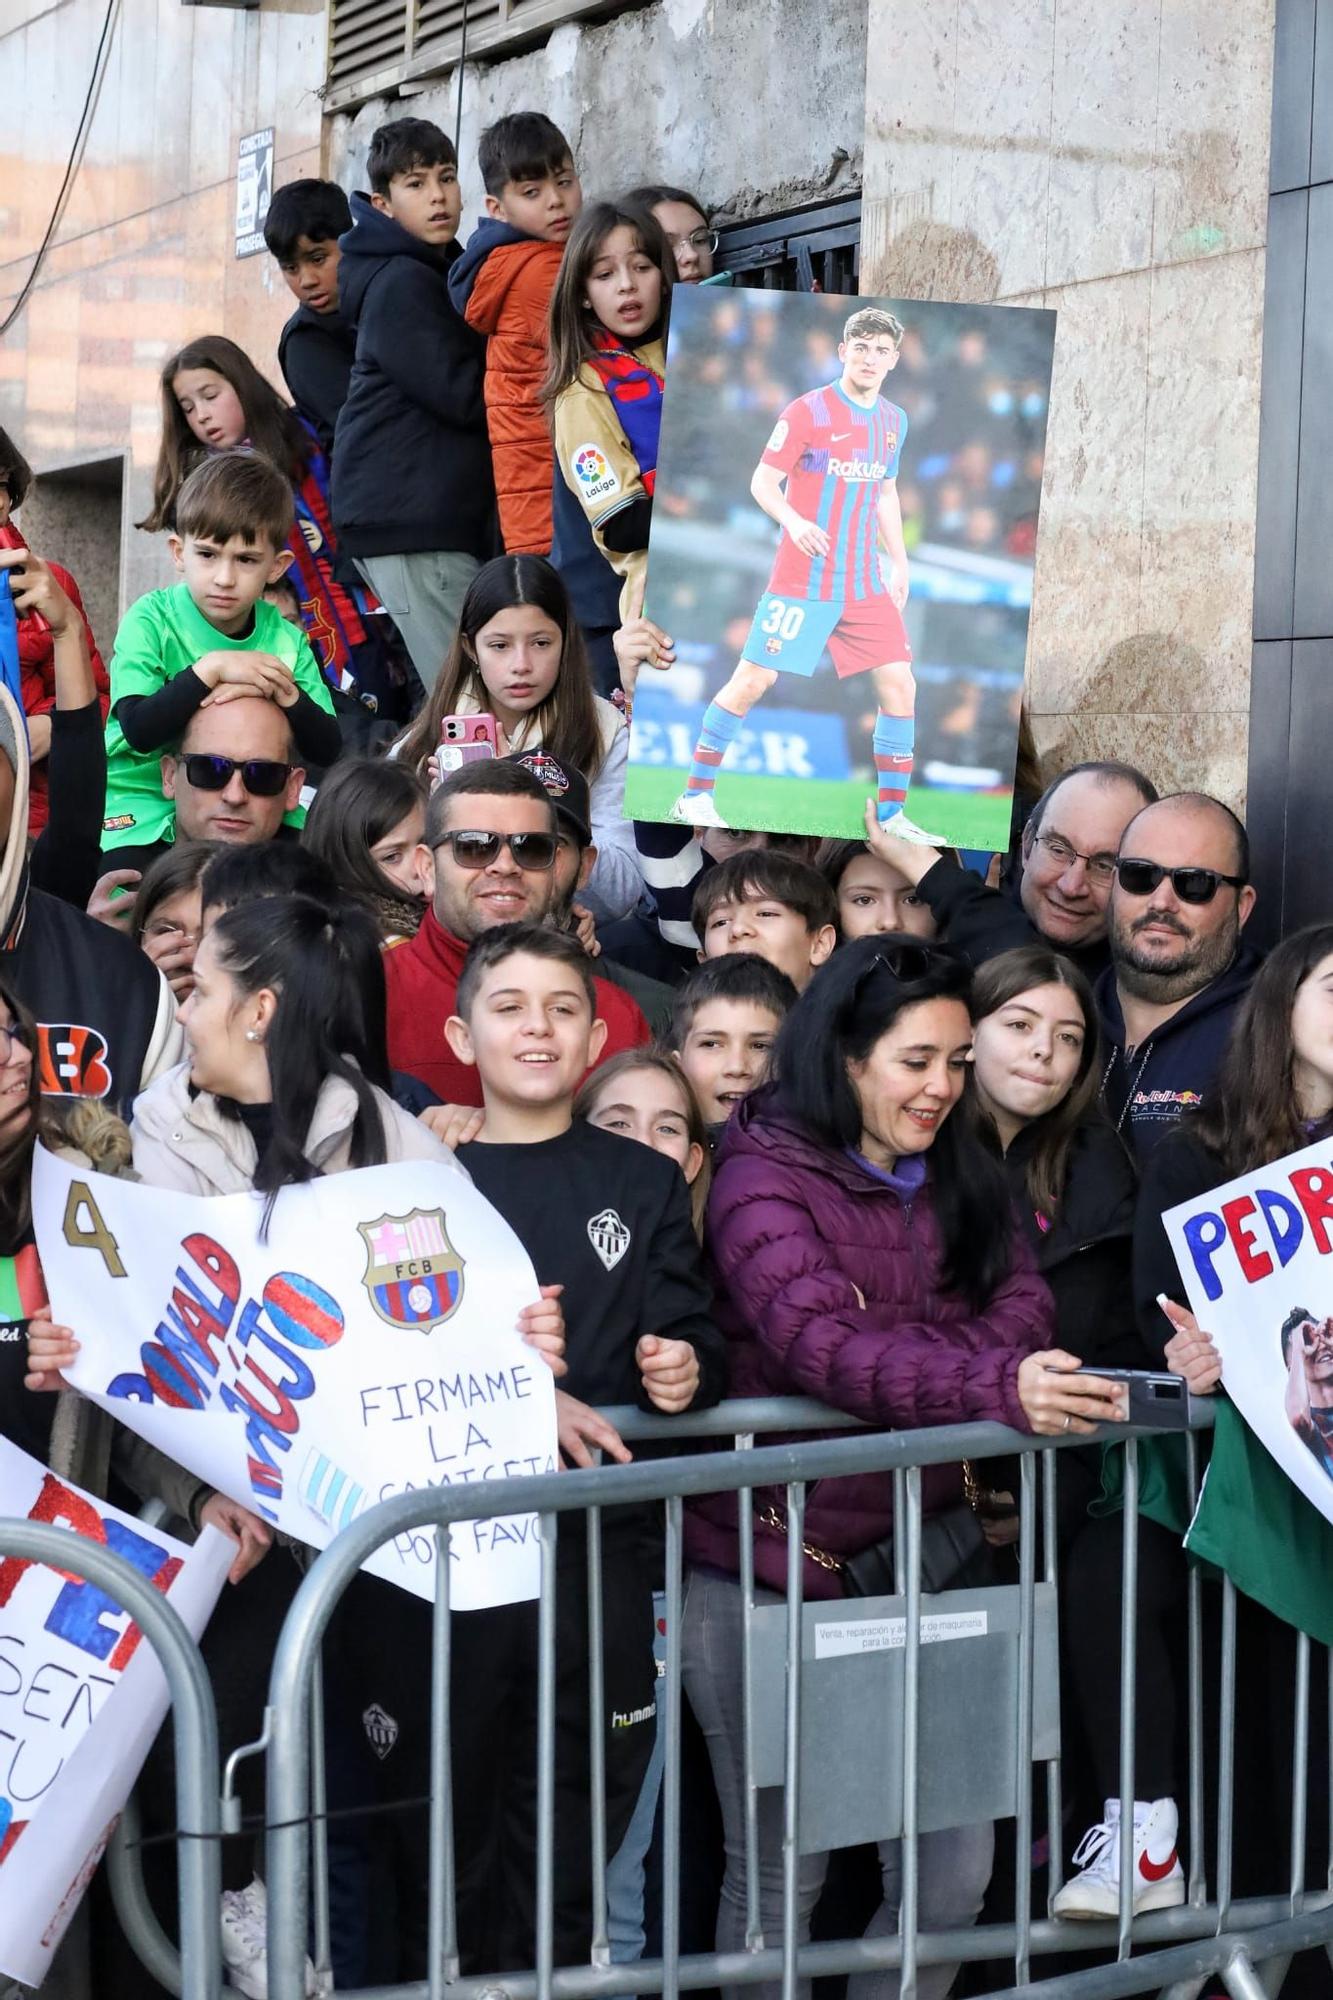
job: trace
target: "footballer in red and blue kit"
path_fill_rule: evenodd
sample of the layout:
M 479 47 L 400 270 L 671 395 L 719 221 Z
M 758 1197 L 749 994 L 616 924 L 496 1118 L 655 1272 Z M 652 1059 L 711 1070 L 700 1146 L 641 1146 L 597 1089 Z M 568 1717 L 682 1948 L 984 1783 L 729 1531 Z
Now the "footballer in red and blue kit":
M 838 679 L 872 674 L 878 708 L 872 740 L 878 820 L 911 838 L 928 839 L 903 814 L 913 764 L 915 687 L 911 650 L 901 610 L 907 594 L 907 565 L 896 482 L 908 421 L 904 411 L 878 393 L 898 358 L 903 329 L 892 313 L 864 306 L 847 319 L 838 353 L 844 369 L 839 380 L 799 396 L 782 411 L 750 483 L 754 499 L 783 530 L 773 568 L 733 674 L 705 711 L 684 792 L 672 809 L 672 818 L 695 826 L 726 825 L 713 797 L 716 778 L 751 709 L 782 672 L 813 677 L 827 649 Z M 880 558 L 888 554 L 893 576 L 886 580 Z

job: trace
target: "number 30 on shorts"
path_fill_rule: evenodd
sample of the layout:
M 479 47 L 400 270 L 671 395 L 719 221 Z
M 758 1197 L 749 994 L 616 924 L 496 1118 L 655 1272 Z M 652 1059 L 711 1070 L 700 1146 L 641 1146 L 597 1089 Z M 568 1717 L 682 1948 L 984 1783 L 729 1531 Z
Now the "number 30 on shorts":
M 760 628 L 764 633 L 779 637 L 785 641 L 796 639 L 805 621 L 806 609 L 802 604 L 789 602 L 777 597 L 767 599 L 764 616 L 760 621 Z

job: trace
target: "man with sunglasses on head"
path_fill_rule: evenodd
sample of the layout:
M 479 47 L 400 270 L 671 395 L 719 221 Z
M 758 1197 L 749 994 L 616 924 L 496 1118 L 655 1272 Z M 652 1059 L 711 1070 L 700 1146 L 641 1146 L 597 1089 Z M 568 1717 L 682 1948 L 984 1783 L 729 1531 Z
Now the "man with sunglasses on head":
M 992 889 L 950 854 L 897 837 L 892 824 L 876 825 L 873 810 L 867 810 L 868 843 L 875 854 L 905 877 L 934 916 L 939 938 L 960 949 L 975 967 L 1009 949 L 1042 943 L 1064 954 L 1093 980 L 1108 966 L 1107 911 L 1122 832 L 1135 815 L 1158 798 L 1150 780 L 1132 766 L 1096 760 L 1074 766 L 1051 782 L 1031 813 L 1021 837 L 1021 868 L 1011 889 Z
M 416 936 L 388 948 L 385 958 L 389 1058 L 392 1068 L 417 1078 L 448 1104 L 481 1105 L 478 1070 L 459 1061 L 444 1039 L 444 1024 L 456 1011 L 457 984 L 469 943 L 482 932 L 508 922 L 550 922 L 562 904 L 563 881 L 556 868 L 559 829 L 555 805 L 537 776 L 517 762 L 486 760 L 461 766 L 435 788 L 428 805 L 423 840 L 417 851 L 418 880 L 430 903 Z M 631 996 L 618 985 L 596 978 L 597 1015 L 609 1029 L 600 1060 L 651 1040 L 647 1022 Z
M 1102 1104 L 1122 1137 L 1140 1160 L 1182 1116 L 1200 1107 L 1212 1085 L 1239 1005 L 1260 964 L 1259 955 L 1244 944 L 1241 934 L 1254 906 L 1248 839 L 1241 821 L 1221 802 L 1202 793 L 1179 793 L 1145 808 L 1125 827 L 1108 907 L 1112 965 L 1097 983 L 1097 998 L 1108 1054 L 1102 1085 Z

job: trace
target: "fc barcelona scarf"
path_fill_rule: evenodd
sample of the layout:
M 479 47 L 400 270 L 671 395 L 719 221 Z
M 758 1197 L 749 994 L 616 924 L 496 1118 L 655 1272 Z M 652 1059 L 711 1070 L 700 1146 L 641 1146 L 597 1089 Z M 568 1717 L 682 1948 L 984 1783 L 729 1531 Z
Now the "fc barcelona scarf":
M 337 546 L 331 518 L 328 463 L 310 426 L 299 418 L 312 443 L 302 479 L 294 487 L 296 524 L 288 544 L 294 555 L 292 568 L 297 579 L 306 631 L 325 677 L 335 689 L 355 680 L 354 650 L 367 642 L 362 605 L 357 602 L 365 593 L 350 590 L 335 579 L 332 565 Z
M 653 497 L 662 411 L 663 378 L 602 327 L 595 328 L 592 337 L 597 352 L 588 362 L 610 396 L 638 467 L 647 496 Z

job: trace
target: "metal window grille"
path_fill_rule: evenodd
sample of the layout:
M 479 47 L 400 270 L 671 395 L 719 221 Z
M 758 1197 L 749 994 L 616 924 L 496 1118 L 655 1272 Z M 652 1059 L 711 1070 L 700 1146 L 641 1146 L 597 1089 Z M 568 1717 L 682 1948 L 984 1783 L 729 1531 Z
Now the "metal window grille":
M 748 288 L 792 290 L 808 289 L 811 277 L 825 293 L 854 295 L 858 290 L 861 219 L 860 193 L 758 220 L 722 228 L 718 263 L 735 274 L 738 283 Z

